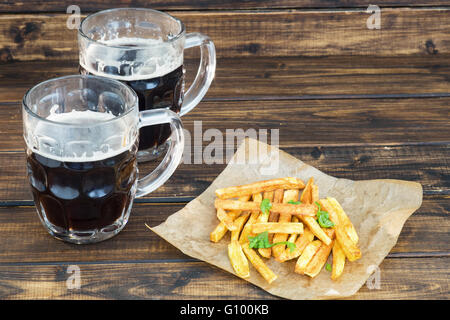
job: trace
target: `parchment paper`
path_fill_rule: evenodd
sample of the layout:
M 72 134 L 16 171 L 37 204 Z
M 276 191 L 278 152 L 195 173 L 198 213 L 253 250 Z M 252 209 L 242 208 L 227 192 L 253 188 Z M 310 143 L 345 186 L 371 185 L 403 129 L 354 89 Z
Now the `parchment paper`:
M 215 179 L 209 188 L 179 211 L 172 215 L 163 223 L 152 230 L 187 255 L 207 262 L 234 274 L 227 253 L 227 246 L 229 242 L 229 233 L 218 243 L 211 243 L 208 236 L 218 223 L 214 206 L 215 195 L 214 191 L 219 188 L 238 185 L 280 177 L 295 176 L 306 182 L 310 177 L 314 177 L 315 183 L 319 186 L 320 198 L 328 196 L 334 197 L 338 200 L 353 223 L 360 237 L 359 245 L 362 252 L 362 258 L 354 262 L 346 262 L 342 276 L 336 282 L 330 279 L 331 273 L 323 269 L 315 279 L 293 272 L 296 259 L 283 263 L 279 263 L 273 259 L 267 260 L 267 265 L 279 276 L 270 286 L 252 266 L 250 270 L 251 276 L 246 280 L 277 296 L 290 299 L 327 299 L 344 297 L 354 295 L 366 281 L 372 272 L 374 267 L 379 265 L 396 243 L 404 223 L 411 214 L 421 206 L 422 198 L 422 186 L 417 183 L 399 180 L 376 180 L 356 181 L 334 178 L 278 149 L 252 139 L 246 139 L 238 149 L 233 159 L 220 175 Z M 279 150 L 279 168 L 269 175 L 262 175 L 260 169 L 273 161 L 273 155 Z M 249 150 L 257 146 L 262 152 L 255 161 L 236 162 L 245 155 L 248 160 Z

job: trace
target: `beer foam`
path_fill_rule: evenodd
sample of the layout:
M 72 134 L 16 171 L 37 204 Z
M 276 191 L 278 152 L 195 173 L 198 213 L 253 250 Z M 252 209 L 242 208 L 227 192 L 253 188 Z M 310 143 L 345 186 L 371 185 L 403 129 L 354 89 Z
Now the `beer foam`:
M 80 52 L 80 65 L 91 74 L 126 81 L 132 81 L 149 79 L 163 76 L 171 72 L 181 66 L 183 62 L 183 47 L 180 47 L 180 43 L 166 43 L 161 39 L 126 38 L 125 37 L 106 40 L 100 40 L 96 43 L 91 43 L 85 50 Z M 99 46 L 97 43 L 104 44 Z
M 50 110 L 50 115 L 45 119 L 52 121 L 60 123 L 72 124 L 76 125 L 79 124 L 88 125 L 92 124 L 92 125 L 104 122 L 115 118 L 114 114 L 107 112 L 95 112 L 90 110 L 84 111 L 72 110 L 71 112 L 63 113 L 56 113 L 54 110 L 60 106 L 56 105 Z
M 39 143 L 33 142 L 37 147 L 28 146 L 32 151 L 45 157 L 64 162 L 87 162 L 98 161 L 113 157 L 130 149 L 130 138 L 129 130 L 126 125 L 125 120 L 119 119 L 113 122 L 106 122 L 116 118 L 113 114 L 109 113 L 95 112 L 90 110 L 84 111 L 75 110 L 65 113 L 52 113 L 45 119 L 59 123 L 55 125 L 44 121 L 40 121 L 34 130 L 34 135 Z M 63 124 L 67 124 L 66 128 Z

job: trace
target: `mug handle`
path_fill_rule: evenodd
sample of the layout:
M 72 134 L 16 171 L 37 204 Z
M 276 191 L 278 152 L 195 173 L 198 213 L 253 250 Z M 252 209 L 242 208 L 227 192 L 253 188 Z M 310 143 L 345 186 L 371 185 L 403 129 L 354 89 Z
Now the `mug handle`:
M 169 123 L 172 131 L 171 135 L 167 141 L 169 146 L 165 156 L 161 162 L 151 173 L 140 179 L 138 179 L 137 186 L 136 198 L 144 196 L 158 188 L 166 182 L 171 176 L 181 161 L 184 147 L 184 136 L 182 123 L 180 117 L 175 113 L 167 109 L 155 109 L 139 112 L 139 121 L 138 128 L 159 124 Z
M 209 37 L 200 33 L 190 33 L 186 35 L 184 50 L 186 49 L 198 46 L 200 47 L 200 62 L 196 77 L 190 87 L 187 91 L 184 98 L 183 104 L 180 111 L 180 117 L 191 111 L 202 99 L 204 97 L 210 86 L 215 74 L 216 64 L 216 55 L 214 43 L 210 39 Z

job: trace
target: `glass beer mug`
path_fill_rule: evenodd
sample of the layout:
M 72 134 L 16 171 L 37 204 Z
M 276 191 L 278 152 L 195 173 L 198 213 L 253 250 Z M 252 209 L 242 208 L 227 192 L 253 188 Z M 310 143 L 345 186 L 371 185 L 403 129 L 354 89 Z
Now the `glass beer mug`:
M 131 8 L 117 8 L 98 12 L 89 16 L 82 21 L 78 34 L 80 74 L 90 74 L 120 80 L 135 90 L 139 98 L 139 111 L 160 108 L 167 108 L 181 115 L 186 114 L 198 104 L 206 93 L 214 77 L 216 64 L 215 49 L 213 42 L 206 36 L 199 33 L 192 33 L 186 34 L 184 25 L 181 21 L 165 13 L 149 9 Z M 170 134 L 170 130 L 167 124 L 146 127 L 141 130 L 138 155 L 138 161 L 152 160 L 160 156 L 167 148 L 166 141 Z M 200 46 L 200 64 L 196 77 L 188 91 L 184 95 L 184 72 L 183 63 L 184 49 Z
M 184 146 L 183 128 L 179 116 L 170 110 L 160 109 L 138 112 L 138 95 L 130 88 L 119 81 L 93 76 L 73 75 L 44 81 L 31 89 L 24 95 L 22 107 L 24 137 L 26 144 L 27 166 L 28 177 L 39 218 L 50 234 L 59 239 L 78 244 L 97 242 L 110 238 L 122 230 L 128 220 L 134 198 L 144 196 L 162 185 L 172 174 L 180 162 Z M 167 123 L 171 131 L 166 155 L 154 171 L 142 178 L 138 178 L 138 170 L 136 162 L 137 148 L 140 128 Z

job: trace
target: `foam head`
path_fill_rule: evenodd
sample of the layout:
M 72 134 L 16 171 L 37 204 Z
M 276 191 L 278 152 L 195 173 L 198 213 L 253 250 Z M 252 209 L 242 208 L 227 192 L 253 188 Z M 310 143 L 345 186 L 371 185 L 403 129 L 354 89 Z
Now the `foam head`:
M 138 111 L 136 94 L 126 85 L 114 80 L 89 76 L 76 75 L 53 79 L 39 84 L 28 91 L 23 100 L 24 137 L 28 150 L 56 160 L 71 162 L 95 161 L 112 157 L 134 147 L 138 134 Z
M 78 37 L 79 42 L 80 64 L 86 71 L 92 74 L 125 81 L 129 81 L 156 78 L 169 73 L 182 65 L 184 45 L 184 27 L 179 20 L 174 18 L 167 14 L 149 9 L 129 9 L 124 8 L 102 11 L 86 18 L 80 27 Z

